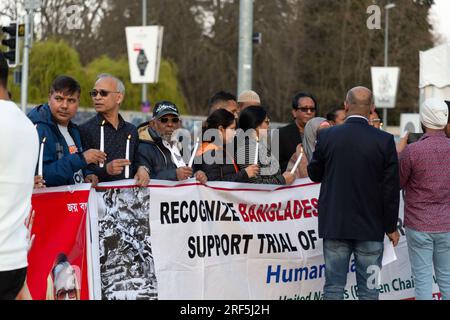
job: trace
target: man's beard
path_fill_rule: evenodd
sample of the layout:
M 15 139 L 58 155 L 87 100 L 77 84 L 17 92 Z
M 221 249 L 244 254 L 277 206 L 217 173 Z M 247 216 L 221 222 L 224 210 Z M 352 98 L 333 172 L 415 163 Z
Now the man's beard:
M 173 138 L 172 140 L 173 133 L 166 133 L 162 135 L 161 136 L 162 139 L 170 144 L 174 143 L 173 142 Z

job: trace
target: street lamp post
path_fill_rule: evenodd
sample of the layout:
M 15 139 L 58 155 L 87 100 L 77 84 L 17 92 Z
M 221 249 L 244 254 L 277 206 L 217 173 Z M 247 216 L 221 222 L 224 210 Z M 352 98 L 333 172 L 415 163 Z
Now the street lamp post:
M 395 7 L 396 6 L 394 3 L 390 3 L 385 6 L 385 11 L 386 15 L 385 20 L 385 43 L 384 66 L 387 67 L 388 65 L 388 55 L 389 35 L 389 10 Z M 383 108 L 383 122 L 385 127 L 387 127 L 387 108 Z
M 239 95 L 243 90 L 252 90 L 252 50 L 253 42 L 252 44 L 253 32 L 253 0 L 240 0 L 239 30 L 239 43 L 238 66 L 238 87 L 237 94 Z
M 147 0 L 142 0 L 142 25 L 145 26 L 146 26 L 147 22 Z M 145 83 L 143 84 L 142 85 L 142 104 L 145 104 L 147 100 L 147 84 Z

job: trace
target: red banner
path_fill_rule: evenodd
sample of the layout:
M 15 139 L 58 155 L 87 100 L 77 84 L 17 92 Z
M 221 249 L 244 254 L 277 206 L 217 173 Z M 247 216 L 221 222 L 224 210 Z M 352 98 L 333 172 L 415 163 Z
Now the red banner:
M 33 300 L 89 300 L 89 294 L 86 243 L 86 228 L 87 206 L 89 196 L 90 184 L 85 184 L 78 186 L 54 188 L 35 192 L 32 198 L 32 211 L 34 211 L 34 221 L 32 221 L 31 233 L 32 243 L 28 256 L 29 266 L 27 276 L 27 286 Z

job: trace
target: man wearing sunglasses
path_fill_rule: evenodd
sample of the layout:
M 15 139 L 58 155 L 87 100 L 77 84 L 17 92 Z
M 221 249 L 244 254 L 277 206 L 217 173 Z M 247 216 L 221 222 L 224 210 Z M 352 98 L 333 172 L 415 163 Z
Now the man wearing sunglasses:
M 315 98 L 312 94 L 305 92 L 299 92 L 294 97 L 292 103 L 292 112 L 293 121 L 288 125 L 279 129 L 279 139 L 280 143 L 279 148 L 279 159 L 281 171 L 285 173 L 289 160 L 296 151 L 298 144 L 302 143 L 305 127 L 307 122 L 316 116 L 317 112 L 317 103 Z
M 187 166 L 183 159 L 177 142 L 172 139 L 175 131 L 181 128 L 181 122 L 177 106 L 171 102 L 167 101 L 161 101 L 156 104 L 153 113 L 152 125 L 145 123 L 139 127 L 139 139 L 140 137 L 139 152 L 141 162 L 148 167 L 149 167 L 153 178 L 162 180 L 179 181 L 185 180 L 193 176 L 193 169 Z M 207 183 L 207 178 L 203 171 L 197 171 L 195 174 L 196 179 L 202 183 Z
M 126 179 L 124 167 L 129 166 L 130 179 L 133 175 L 137 185 L 142 187 L 147 186 L 150 180 L 149 176 L 150 172 L 147 167 L 140 165 L 137 152 L 138 150 L 138 135 L 137 128 L 132 124 L 125 121 L 119 113 L 120 107 L 124 99 L 125 93 L 125 87 L 121 80 L 109 74 L 100 74 L 98 77 L 93 89 L 90 93 L 97 114 L 80 127 L 82 144 L 85 149 L 95 148 L 100 150 L 101 146 L 101 132 L 103 127 L 104 145 L 104 151 L 106 154 L 106 160 L 103 164 L 91 164 L 88 168 L 90 174 L 86 177 L 93 183 L 119 180 Z M 126 159 L 127 140 L 130 140 L 129 145 L 129 159 Z

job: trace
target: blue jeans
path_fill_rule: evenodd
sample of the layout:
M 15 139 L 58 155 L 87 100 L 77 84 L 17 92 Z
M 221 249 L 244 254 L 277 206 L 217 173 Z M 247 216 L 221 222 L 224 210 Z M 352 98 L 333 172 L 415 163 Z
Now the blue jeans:
M 354 253 L 356 272 L 356 276 L 359 300 L 378 300 L 379 296 L 379 285 L 373 283 L 369 277 L 373 276 L 376 269 L 380 272 L 384 246 L 383 242 L 350 240 L 332 240 L 324 239 L 323 244 L 323 248 L 325 264 L 325 273 L 324 300 L 344 300 L 344 291 L 347 281 L 347 274 L 349 271 L 349 266 L 351 254 Z M 379 278 L 376 274 L 376 282 Z
M 406 235 L 408 246 L 408 250 L 412 274 L 415 286 L 415 296 L 417 300 L 432 300 L 432 282 L 433 284 L 432 269 L 433 265 L 438 286 L 443 300 L 450 300 L 450 232 L 446 233 L 430 233 L 420 232 L 406 227 Z

